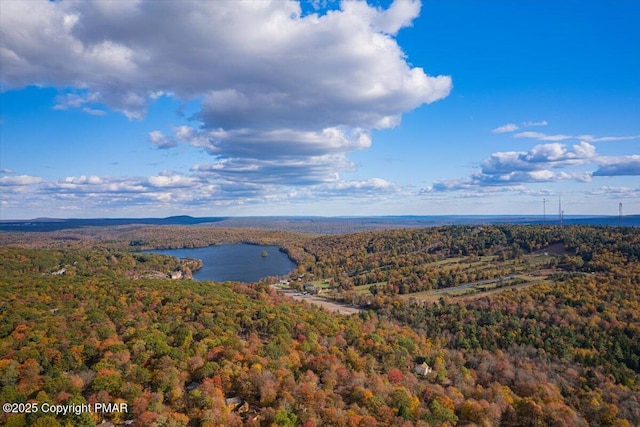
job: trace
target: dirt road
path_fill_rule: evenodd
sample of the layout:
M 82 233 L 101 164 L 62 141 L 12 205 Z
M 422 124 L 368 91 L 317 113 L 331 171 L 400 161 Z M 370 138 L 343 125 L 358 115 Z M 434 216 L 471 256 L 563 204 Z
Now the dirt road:
M 305 301 L 311 304 L 323 307 L 329 311 L 332 312 L 345 315 L 349 315 L 358 313 L 362 311 L 360 308 L 348 305 L 337 303 L 323 298 L 318 296 L 308 294 L 306 295 L 297 292 L 291 291 L 286 291 L 282 290 L 282 292 L 296 300 L 301 301 Z

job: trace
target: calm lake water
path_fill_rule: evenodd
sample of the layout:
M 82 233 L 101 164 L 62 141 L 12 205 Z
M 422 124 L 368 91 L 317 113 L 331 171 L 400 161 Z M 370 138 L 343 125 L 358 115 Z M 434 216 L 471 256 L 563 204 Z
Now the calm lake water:
M 227 281 L 235 281 L 248 283 L 257 281 L 264 277 L 285 275 L 294 269 L 297 265 L 284 253 L 279 251 L 278 246 L 241 244 L 228 244 L 200 248 L 186 249 L 154 250 L 146 252 L 173 256 L 179 258 L 194 258 L 202 260 L 203 265 L 201 269 L 193 273 L 193 280 L 207 280 L 220 282 Z M 262 256 L 263 251 L 268 253 L 267 257 Z

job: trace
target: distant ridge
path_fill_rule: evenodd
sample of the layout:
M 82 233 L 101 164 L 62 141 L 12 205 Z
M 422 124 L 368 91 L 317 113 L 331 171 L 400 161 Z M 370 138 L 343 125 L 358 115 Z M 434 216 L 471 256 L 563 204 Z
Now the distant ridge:
M 42 232 L 85 227 L 136 225 L 187 225 L 210 224 L 223 227 L 236 228 L 256 228 L 329 234 L 380 229 L 441 226 L 450 225 L 490 225 L 494 224 L 547 225 L 559 225 L 559 219 L 547 216 L 546 220 L 540 215 L 441 215 L 425 216 L 413 215 L 395 216 L 341 217 L 298 216 L 294 217 L 277 216 L 271 217 L 194 217 L 183 215 L 163 218 L 103 218 L 79 219 L 39 218 L 27 220 L 0 220 L 0 231 L 33 232 Z M 640 226 L 640 215 L 612 216 L 598 216 L 577 215 L 563 217 L 563 225 Z
M 181 216 L 172 216 L 164 218 L 101 218 L 79 219 L 73 218 L 69 219 L 47 218 L 39 218 L 27 220 L 0 220 L 0 231 L 23 231 L 42 232 L 93 226 L 108 226 L 131 225 L 137 224 L 144 225 L 194 225 L 222 221 L 226 217 L 204 217 L 198 218 L 185 215 Z

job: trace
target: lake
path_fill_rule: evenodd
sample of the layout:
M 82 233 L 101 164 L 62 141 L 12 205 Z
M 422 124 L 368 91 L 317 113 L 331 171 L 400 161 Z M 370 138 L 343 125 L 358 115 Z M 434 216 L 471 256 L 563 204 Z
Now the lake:
M 194 258 L 202 260 L 202 268 L 192 274 L 194 280 L 223 282 L 224 281 L 233 281 L 249 283 L 258 281 L 266 276 L 282 276 L 292 271 L 297 266 L 287 255 L 279 250 L 278 246 L 243 244 L 226 244 L 199 248 L 185 249 L 152 250 L 144 252 L 167 255 L 179 258 Z M 263 251 L 267 252 L 268 256 L 263 257 Z

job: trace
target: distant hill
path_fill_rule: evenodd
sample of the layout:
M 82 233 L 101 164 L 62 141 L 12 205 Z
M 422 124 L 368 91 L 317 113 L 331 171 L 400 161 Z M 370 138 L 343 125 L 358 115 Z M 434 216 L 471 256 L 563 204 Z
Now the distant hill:
M 559 219 L 547 216 L 546 220 L 540 215 L 523 216 L 511 215 L 490 215 L 484 216 L 472 215 L 397 216 L 345 217 L 216 217 L 193 217 L 184 215 L 164 218 L 110 218 L 76 219 L 39 218 L 27 220 L 0 220 L 0 231 L 43 232 L 93 226 L 152 225 L 192 225 L 207 224 L 231 228 L 254 228 L 303 232 L 322 234 L 337 234 L 369 230 L 404 228 L 414 228 L 449 225 L 541 224 L 558 225 Z M 621 219 L 617 216 L 564 216 L 563 225 L 640 226 L 640 215 L 627 215 Z
M 197 218 L 189 216 L 172 216 L 165 218 L 108 218 L 74 219 L 39 218 L 30 220 L 4 220 L 0 221 L 0 231 L 43 232 L 84 227 L 93 226 L 116 226 L 140 224 L 141 225 L 193 225 L 216 222 L 224 220 L 224 217 L 205 217 Z

